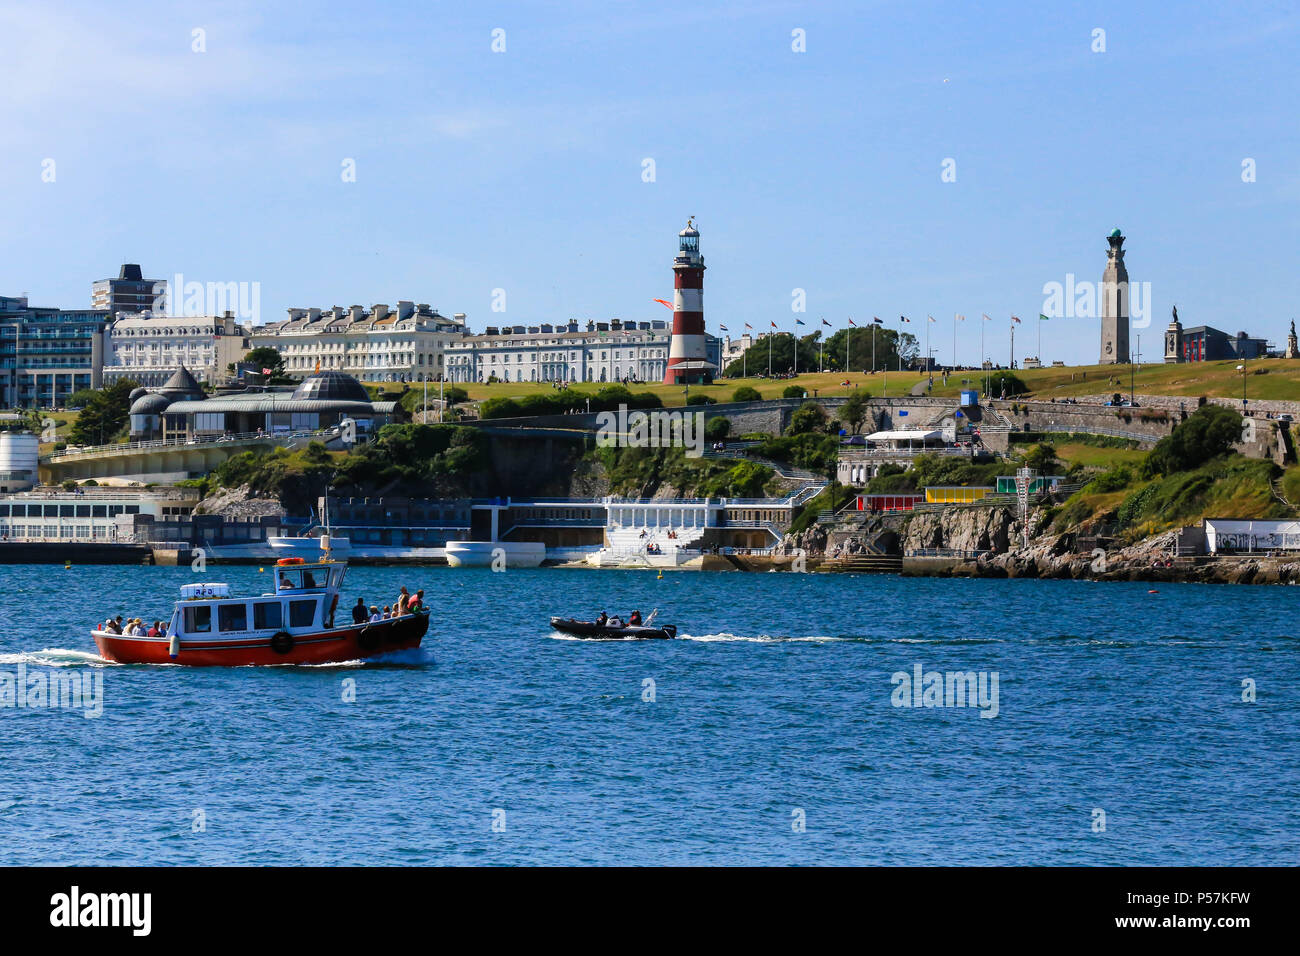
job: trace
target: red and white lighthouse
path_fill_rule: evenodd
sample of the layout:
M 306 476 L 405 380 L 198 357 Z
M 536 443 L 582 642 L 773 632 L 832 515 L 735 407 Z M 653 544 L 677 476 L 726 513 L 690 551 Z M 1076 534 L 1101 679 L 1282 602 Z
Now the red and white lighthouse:
M 695 229 L 692 216 L 686 227 L 679 234 L 679 248 L 673 264 L 675 292 L 672 331 L 664 384 L 690 384 L 707 383 L 712 380 L 714 367 L 708 360 L 703 308 L 703 277 L 706 266 L 699 250 L 699 232 Z

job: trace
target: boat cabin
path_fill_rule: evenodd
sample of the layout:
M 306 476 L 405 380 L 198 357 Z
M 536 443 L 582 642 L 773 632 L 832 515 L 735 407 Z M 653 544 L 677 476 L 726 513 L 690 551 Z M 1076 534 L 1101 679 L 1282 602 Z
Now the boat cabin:
M 176 607 L 168 633 L 191 638 L 218 640 L 256 636 L 264 632 L 308 633 L 333 627 L 338 596 L 347 566 L 340 562 L 305 563 L 300 557 L 280 560 L 273 571 L 276 590 L 254 597 L 231 598 L 227 584 L 191 584 L 182 586 L 182 596 Z

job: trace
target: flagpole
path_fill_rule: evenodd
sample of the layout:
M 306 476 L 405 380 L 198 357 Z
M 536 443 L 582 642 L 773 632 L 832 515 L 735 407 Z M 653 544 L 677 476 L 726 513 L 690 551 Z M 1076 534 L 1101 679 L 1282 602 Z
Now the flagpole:
M 1040 314 L 1038 321 L 1038 335 L 1037 356 L 1040 368 L 1042 367 L 1041 344 L 1041 327 L 1042 318 Z
M 798 341 L 797 328 L 792 334 L 794 347 L 794 363 L 793 374 L 797 377 L 798 372 L 797 368 L 798 354 Z
M 846 374 L 850 372 L 851 337 L 852 328 L 851 319 L 850 319 L 850 324 L 846 329 L 846 361 L 845 368 Z
M 768 377 L 770 380 L 772 373 L 772 343 L 773 333 L 769 331 L 769 358 Z
M 824 333 L 821 333 L 819 327 L 819 374 L 824 373 L 824 341 L 825 337 Z
M 957 314 L 954 312 L 953 337 L 953 355 L 952 368 L 955 370 L 957 366 L 957 359 L 956 355 L 957 347 Z
M 873 346 L 873 351 L 872 374 L 874 374 L 876 363 L 876 325 L 873 318 L 872 328 L 873 332 L 872 340 Z

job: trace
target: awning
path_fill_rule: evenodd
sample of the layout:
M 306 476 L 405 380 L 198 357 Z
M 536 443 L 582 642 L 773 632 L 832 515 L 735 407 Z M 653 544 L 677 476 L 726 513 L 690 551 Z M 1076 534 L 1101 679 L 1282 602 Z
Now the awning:
M 866 440 L 875 442 L 880 441 L 908 441 L 923 442 L 929 440 L 940 440 L 943 432 L 936 430 L 899 430 L 897 431 L 881 431 L 866 436 Z

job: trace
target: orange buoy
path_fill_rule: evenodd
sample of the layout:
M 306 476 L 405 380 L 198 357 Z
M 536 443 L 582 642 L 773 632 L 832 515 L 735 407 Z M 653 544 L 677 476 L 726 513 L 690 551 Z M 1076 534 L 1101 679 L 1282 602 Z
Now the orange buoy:
M 304 559 L 300 557 L 289 557 L 285 558 L 282 558 L 277 561 L 277 566 L 297 565 L 305 563 Z

